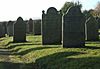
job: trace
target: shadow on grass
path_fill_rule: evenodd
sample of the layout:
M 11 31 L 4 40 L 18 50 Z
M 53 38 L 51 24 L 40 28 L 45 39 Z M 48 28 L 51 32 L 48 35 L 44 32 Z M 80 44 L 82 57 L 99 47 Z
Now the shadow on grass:
M 83 48 L 92 49 L 100 49 L 100 47 L 92 46 L 86 46 Z
M 23 48 L 19 48 L 15 50 L 11 50 L 11 52 L 17 52 L 21 49 Z
M 17 45 L 12 45 L 6 48 L 10 49 L 14 48 L 18 46 L 31 46 L 35 44 L 15 44 Z
M 18 63 L 6 62 L 0 62 L 0 69 L 33 69 L 33 63 L 25 64 L 27 63 Z
M 32 51 L 41 50 L 51 48 L 59 48 L 57 47 L 35 47 L 37 48 L 32 48 L 22 51 L 18 53 L 17 52 L 13 54 L 18 55 L 22 55 L 22 56 Z M 13 49 L 13 51 L 14 51 L 14 50 Z
M 9 42 L 4 46 L 8 46 L 8 45 L 16 43 L 16 44 L 19 43 L 31 43 L 31 41 L 21 42 L 15 42 L 11 41 Z
M 37 44 L 29 42 L 25 42 L 21 44 L 17 44 L 17 42 L 15 45 L 11 45 L 10 44 L 15 44 L 12 42 L 10 42 L 4 46 L 8 47 L 4 49 L 10 49 L 14 48 L 18 46 L 29 46 L 36 45 L 40 45 L 42 44 Z M 11 46 L 7 46 L 9 45 L 10 45 Z
M 0 41 L 6 40 L 4 39 L 0 39 Z
M 71 47 L 66 47 L 66 49 L 69 48 L 81 48 L 92 49 L 100 49 L 100 47 L 94 46 L 81 46 L 75 47 L 71 46 L 73 47 L 69 46 Z
M 100 57 L 91 57 L 77 58 L 79 57 L 75 58 L 74 57 L 72 58 L 71 56 L 76 56 L 81 54 L 85 54 L 86 53 L 76 52 L 58 52 L 60 53 L 56 53 L 46 56 L 42 57 L 36 60 L 35 64 L 34 62 L 35 68 L 32 69 L 100 69 Z
M 11 42 L 13 41 L 9 42 L 4 46 L 8 46 L 10 44 L 14 42 Z
M 100 44 L 100 42 L 98 41 L 86 41 L 85 44 Z

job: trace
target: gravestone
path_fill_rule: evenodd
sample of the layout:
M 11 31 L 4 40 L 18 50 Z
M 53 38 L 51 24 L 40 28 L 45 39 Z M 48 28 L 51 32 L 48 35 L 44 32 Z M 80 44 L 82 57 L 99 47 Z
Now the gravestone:
M 25 42 L 26 40 L 26 25 L 22 18 L 20 16 L 15 23 L 14 26 L 14 33 L 13 42 Z
M 100 17 L 96 17 L 96 19 L 98 23 L 98 27 L 100 30 Z
M 84 47 L 85 45 L 85 18 L 83 14 L 82 15 L 80 8 L 78 6 L 74 6 L 70 8 L 69 8 L 68 12 L 63 16 L 63 47 L 66 47 L 64 48 L 69 47 Z
M 5 37 L 5 29 L 2 22 L 0 22 L 0 38 L 3 37 Z
M 29 29 L 28 20 L 23 21 L 25 22 L 26 26 L 26 33 L 29 34 Z
M 61 35 L 62 37 L 61 33 L 62 29 L 61 31 L 62 25 L 62 14 L 59 13 L 56 8 L 52 7 L 50 7 L 47 11 L 46 15 L 44 10 L 43 12 L 42 10 L 42 43 L 43 45 L 54 44 L 61 44 L 61 39 L 62 41 Z
M 98 28 L 98 24 L 96 20 L 92 15 L 91 17 L 89 17 L 86 21 L 86 40 L 89 41 L 95 41 L 99 40 Z
M 41 35 L 41 20 L 33 20 L 33 34 L 36 35 Z
M 28 22 L 29 28 L 29 33 L 33 33 L 33 20 L 30 18 Z
M 7 34 L 7 22 L 5 20 L 3 23 L 2 21 L 4 28 L 4 33 Z
M 9 36 L 13 36 L 13 28 L 14 30 L 13 26 L 14 27 L 13 23 L 14 25 L 13 21 L 8 21 L 7 26 L 7 33 Z

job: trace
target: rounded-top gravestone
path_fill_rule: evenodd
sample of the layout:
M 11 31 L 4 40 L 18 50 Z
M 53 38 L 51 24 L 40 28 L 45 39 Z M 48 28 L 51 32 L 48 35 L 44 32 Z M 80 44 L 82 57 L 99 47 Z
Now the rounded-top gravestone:
M 70 8 L 69 8 L 68 12 L 63 16 L 63 47 L 66 47 L 64 48 L 69 47 L 81 47 L 85 46 L 85 18 L 83 14 L 82 15 L 80 8 L 78 6 L 74 6 Z
M 29 26 L 29 33 L 33 33 L 33 20 L 30 18 L 28 22 L 28 26 L 29 24 L 28 28 Z
M 47 14 L 57 14 L 58 12 L 56 8 L 52 7 L 50 7 L 49 9 L 48 7 Z
M 5 36 L 5 29 L 2 22 L 0 22 L 0 38 Z
M 13 21 L 8 21 L 7 26 L 7 33 L 9 36 L 13 36 L 13 33 L 14 25 Z
M 20 16 L 15 23 L 14 26 L 14 33 L 13 42 L 25 42 L 26 40 L 26 25 L 22 18 Z
M 98 28 L 98 24 L 96 20 L 92 15 L 91 17 L 89 17 L 86 21 L 86 40 L 89 41 L 98 41 L 99 39 Z
M 46 15 L 44 10 L 43 12 L 42 10 L 42 43 L 43 45 L 52 44 L 61 44 L 61 35 L 62 21 L 62 15 L 58 13 L 57 9 L 53 7 L 50 7 L 47 11 Z

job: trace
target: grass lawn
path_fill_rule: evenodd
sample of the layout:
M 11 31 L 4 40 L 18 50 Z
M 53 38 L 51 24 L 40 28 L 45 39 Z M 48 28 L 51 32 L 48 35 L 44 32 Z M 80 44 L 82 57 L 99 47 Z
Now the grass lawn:
M 98 42 L 86 42 L 86 48 L 62 48 L 62 45 L 44 45 L 43 47 L 41 40 L 41 36 L 33 36 L 29 35 L 31 36 L 27 36 L 27 41 L 29 42 L 21 43 L 12 43 L 12 37 L 8 37 L 0 38 L 0 49 L 9 49 L 10 53 L 11 54 L 0 54 L 0 69 L 100 69 L 100 44 L 99 40 Z

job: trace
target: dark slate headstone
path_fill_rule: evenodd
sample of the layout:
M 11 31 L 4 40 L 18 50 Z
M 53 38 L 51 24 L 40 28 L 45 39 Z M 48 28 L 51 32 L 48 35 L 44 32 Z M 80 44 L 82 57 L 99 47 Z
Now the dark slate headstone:
M 14 22 L 12 21 L 8 21 L 7 26 L 7 33 L 9 36 L 13 36 L 13 33 L 14 29 L 13 31 L 14 27 Z
M 29 33 L 33 33 L 33 20 L 30 18 L 28 22 L 29 28 Z
M 62 14 L 59 13 L 56 8 L 52 7 L 50 7 L 47 11 L 46 15 L 44 11 L 42 11 L 42 43 L 43 45 L 54 44 L 61 44 L 61 39 L 62 41 L 61 35 L 62 37 L 61 33 L 62 29 L 61 31 L 62 27 Z
M 85 45 L 85 18 L 83 14 L 82 15 L 80 8 L 78 6 L 75 6 L 71 7 L 68 11 L 63 17 L 63 47 L 67 48 L 68 47 L 84 47 Z
M 22 18 L 20 16 L 15 23 L 14 26 L 14 33 L 13 42 L 25 42 L 26 40 L 26 25 Z
M 89 17 L 86 21 L 86 40 L 89 41 L 98 41 L 99 39 L 98 28 L 98 24 L 96 20 L 92 15 L 91 17 Z
M 36 35 L 41 35 L 41 20 L 33 20 L 33 34 Z
M 7 22 L 5 20 L 3 23 L 2 21 L 4 28 L 4 33 L 7 34 Z
M 26 33 L 28 34 L 29 33 L 29 29 L 28 20 L 23 21 L 25 22 L 26 26 Z
M 3 37 L 5 37 L 5 29 L 2 22 L 1 24 L 0 22 L 0 38 Z
M 98 27 L 100 30 L 100 17 L 96 17 L 96 19 L 98 23 Z

